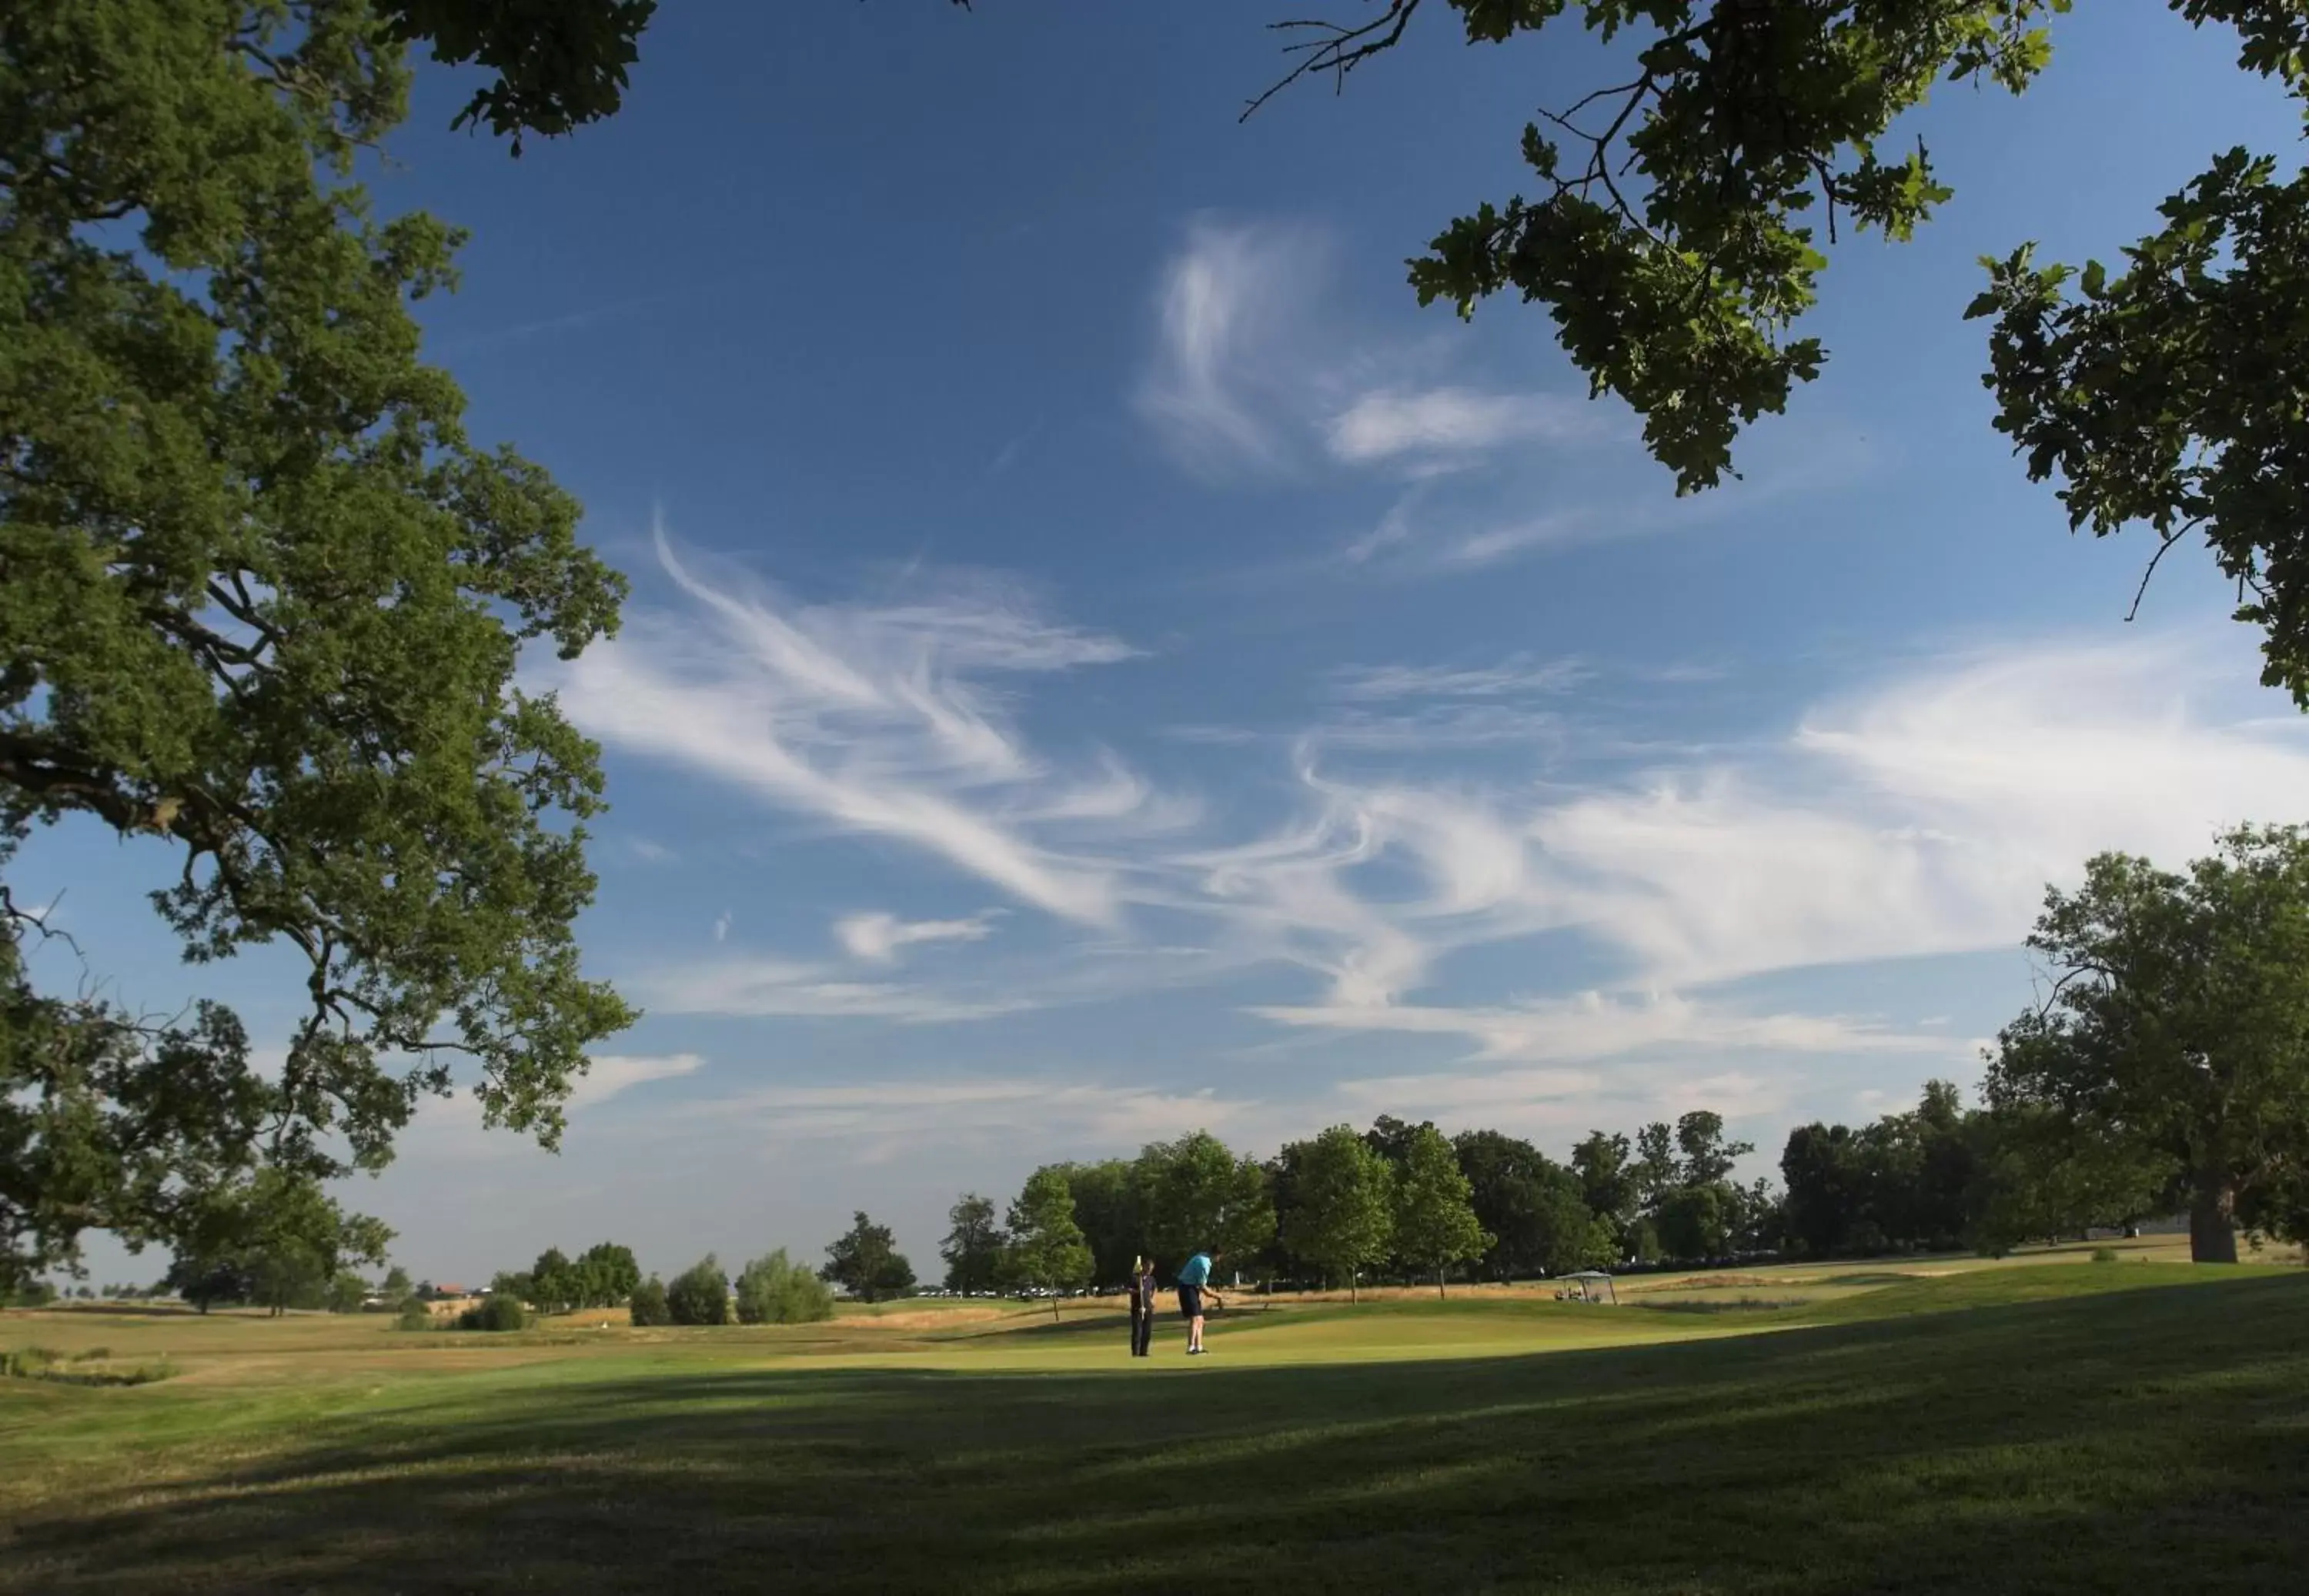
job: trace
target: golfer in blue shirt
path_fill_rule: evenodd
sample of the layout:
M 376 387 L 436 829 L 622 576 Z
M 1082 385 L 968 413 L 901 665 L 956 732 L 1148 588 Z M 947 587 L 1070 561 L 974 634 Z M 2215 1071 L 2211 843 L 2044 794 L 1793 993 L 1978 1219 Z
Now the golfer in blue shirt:
M 1177 1288 L 1180 1311 L 1189 1323 L 1188 1355 L 1202 1355 L 1206 1350 L 1203 1342 L 1204 1323 L 1204 1297 L 1215 1260 L 1224 1255 L 1214 1248 L 1209 1253 L 1198 1252 L 1189 1258 L 1178 1273 Z

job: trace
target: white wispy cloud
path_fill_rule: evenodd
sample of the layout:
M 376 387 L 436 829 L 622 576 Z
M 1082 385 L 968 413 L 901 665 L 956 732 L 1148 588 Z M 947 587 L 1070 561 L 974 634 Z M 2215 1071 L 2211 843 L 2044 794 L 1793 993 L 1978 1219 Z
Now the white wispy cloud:
M 1588 678 L 1592 673 L 1578 660 L 1567 659 L 1541 660 L 1528 655 L 1516 655 L 1490 665 L 1466 666 L 1397 664 L 1342 666 L 1331 673 L 1337 694 L 1352 700 L 1391 700 L 1424 697 L 1492 697 L 1559 694 Z
M 1223 1096 L 1214 1089 L 1173 1091 L 1030 1077 L 887 1080 L 827 1085 L 775 1085 L 683 1106 L 682 1114 L 722 1123 L 743 1121 L 757 1125 L 759 1136 L 772 1142 L 853 1141 L 871 1143 L 885 1151 L 977 1134 L 1034 1136 L 1043 1144 L 1131 1146 L 1198 1129 L 1223 1130 L 1258 1105 L 1256 1100 Z
M 910 1024 L 949 1023 L 985 1020 L 1047 1005 L 1048 997 L 1023 988 L 1001 989 L 990 983 L 924 983 L 858 980 L 828 965 L 773 958 L 734 956 L 637 971 L 625 981 L 648 1010 L 659 1014 L 720 1016 L 868 1019 Z
M 1695 1075 L 1687 1068 L 1618 1065 L 1607 1072 L 1543 1068 L 1506 1068 L 1402 1074 L 1344 1081 L 1337 1094 L 1354 1116 L 1384 1112 L 1412 1118 L 1431 1117 L 1445 1126 L 1480 1125 L 1518 1134 L 1569 1138 L 1586 1129 L 1673 1119 L 1691 1109 L 1705 1108 L 1723 1114 L 1731 1125 L 1784 1111 L 1798 1077 L 1783 1069 L 1717 1071 Z
M 1674 498 L 1655 490 L 1632 496 L 1592 494 L 1522 477 L 1497 475 L 1475 480 L 1415 472 L 1415 478 L 1373 526 L 1344 542 L 1336 557 L 1347 567 L 1367 567 L 1392 577 L 1420 575 L 1442 578 L 1475 573 L 1523 557 L 1699 528 L 1741 511 L 1855 480 L 1874 468 L 1880 455 L 1863 441 L 1834 437 L 1815 443 L 1796 457 L 1753 449 L 1740 481 L 1708 494 Z M 1608 414 L 1595 423 L 1605 436 L 1615 433 Z
M 1156 351 L 1134 395 L 1135 406 L 1181 465 L 1201 476 L 1220 478 L 1246 468 L 1272 469 L 1288 459 L 1291 411 L 1307 400 L 1290 392 L 1299 375 L 1299 358 L 1288 344 L 1320 263 L 1321 237 L 1309 229 L 1278 223 L 1228 225 L 1206 219 L 1197 221 L 1162 275 L 1156 300 Z
M 644 1083 L 688 1076 L 704 1067 L 705 1059 L 693 1052 L 662 1056 L 597 1055 L 589 1058 L 584 1074 L 573 1083 L 566 1106 L 572 1113 L 602 1104 Z
M 1313 227 L 1275 220 L 1230 222 L 1206 216 L 1196 220 L 1160 272 L 1155 297 L 1154 350 L 1131 394 L 1132 406 L 1178 464 L 1205 479 L 1288 472 L 1320 461 L 1418 479 L 1454 470 L 1509 446 L 1587 444 L 1630 434 L 1623 411 L 1562 395 L 1492 391 L 1422 379 L 1434 361 L 1433 345 L 1389 347 L 1383 339 L 1340 337 L 1341 307 L 1329 301 L 1327 236 Z
M 1690 999 L 1669 992 L 1617 996 L 1593 990 L 1570 998 L 1464 1007 L 1391 1004 L 1374 1012 L 1345 1005 L 1264 1007 L 1252 1011 L 1276 1022 L 1296 1026 L 1457 1037 L 1474 1044 L 1473 1057 L 1535 1064 L 1599 1061 L 1635 1053 L 1690 1047 L 1832 1054 L 1892 1052 L 1950 1054 L 1953 1045 L 1948 1036 L 1902 1033 L 1872 1021 L 1797 1013 L 1749 1014 L 1726 1002 Z M 1563 1081 L 1591 1079 L 1576 1072 L 1562 1074 Z
M 950 941 L 979 941 L 990 934 L 992 915 L 985 914 L 953 920 L 904 921 L 886 912 L 873 912 L 845 917 L 835 923 L 834 930 L 837 941 L 854 957 L 875 962 L 890 962 L 899 948 L 921 944 Z
M 726 941 L 732 920 L 731 912 L 726 910 L 714 919 L 713 927 L 713 940 L 718 943 Z
M 844 830 L 896 839 L 939 857 L 1022 901 L 1071 920 L 1105 925 L 1117 911 L 1111 869 L 1053 850 L 1014 812 L 1050 814 L 1087 804 L 1111 817 L 1129 810 L 1103 757 L 1078 775 L 1055 768 L 1028 749 L 982 678 L 994 674 L 1054 673 L 1128 659 L 1134 651 L 1120 640 L 1048 621 L 1023 592 L 984 581 L 949 576 L 937 599 L 891 605 L 800 606 L 729 569 L 704 578 L 678 558 L 661 529 L 656 540 L 662 567 L 688 602 L 682 609 L 634 612 L 623 634 L 564 669 L 558 681 L 564 704 L 584 729 L 618 747 L 702 772 L 753 792 L 774 807 Z
M 917 945 L 971 945 L 960 974 L 932 981 L 857 979 L 854 964 L 749 954 L 639 972 L 629 985 L 656 1012 L 934 1022 L 977 1020 L 1283 966 L 1315 977 L 1318 991 L 1256 1012 L 1289 1029 L 1457 1038 L 1489 1064 L 1554 1065 L 1715 1044 L 1763 1056 L 1945 1052 L 1951 1044 L 1838 1014 L 1746 1012 L 1709 989 L 1766 971 L 2017 945 L 2048 882 L 2072 879 L 2088 853 L 2112 846 L 2185 859 L 2229 821 L 2298 816 L 2309 783 L 2309 724 L 2270 716 L 2218 641 L 2038 642 L 1916 663 L 1812 706 L 1774 736 L 1647 753 L 1642 769 L 1578 763 L 1583 730 L 1552 706 L 1580 680 L 1578 664 L 1544 659 L 1364 664 L 1323 678 L 1314 719 L 1293 742 L 1292 812 L 1251 832 L 1156 786 L 1104 748 L 1062 763 L 1029 741 L 989 677 L 1043 682 L 1129 657 L 1127 644 L 1052 619 L 995 585 L 948 582 L 905 606 L 800 606 L 723 573 L 706 582 L 666 556 L 687 609 L 636 618 L 630 635 L 581 660 L 563 687 L 577 721 L 621 750 L 710 772 L 808 822 L 897 840 L 1071 931 L 1074 941 L 1014 957 L 983 950 L 990 921 L 852 915 L 834 930 L 849 956 L 885 964 Z M 1430 996 L 1454 955 L 1548 933 L 1572 936 L 1609 975 L 1596 1003 L 1452 1003 Z M 1443 753 L 1509 738 L 1570 747 L 1544 786 L 1456 776 Z M 1193 944 L 1186 958 L 1132 956 L 1157 944 Z M 1239 744 L 1244 762 L 1272 759 L 1274 742 Z
M 2073 879 L 2089 853 L 2118 847 L 2175 861 L 2203 851 L 2217 828 L 2242 818 L 2297 817 L 2309 776 L 2309 725 L 2261 726 L 2217 707 L 2234 697 L 2227 659 L 2197 643 L 2145 638 L 2108 644 L 2047 644 L 1955 660 L 1812 710 L 1786 741 L 1747 761 L 1658 772 L 1640 789 L 1593 793 L 1533 815 L 1530 833 L 1561 875 L 1565 909 L 1663 980 L 1708 980 L 1805 965 L 2012 945 L 2033 917 L 2046 881 Z
M 1326 442 L 1331 454 L 1340 461 L 1360 464 L 1408 460 L 1438 470 L 1509 444 L 1591 442 L 1614 433 L 1607 413 L 1589 400 L 1543 394 L 1484 393 L 1455 385 L 1417 390 L 1379 389 L 1363 393 L 1328 421 Z

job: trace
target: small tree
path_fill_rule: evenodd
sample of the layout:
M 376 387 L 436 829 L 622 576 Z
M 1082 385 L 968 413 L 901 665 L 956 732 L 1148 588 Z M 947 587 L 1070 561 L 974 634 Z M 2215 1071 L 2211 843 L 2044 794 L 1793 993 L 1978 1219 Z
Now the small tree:
M 670 1323 L 683 1325 L 719 1325 L 727 1323 L 729 1313 L 727 1281 L 715 1256 L 710 1254 L 666 1285 L 665 1294 Z
M 1292 1253 L 1318 1265 L 1331 1278 L 1345 1277 L 1353 1301 L 1357 1295 L 1360 1268 L 1386 1258 L 1394 1236 L 1394 1171 L 1369 1140 L 1340 1124 L 1296 1148 L 1291 1205 L 1281 1217 L 1282 1236 Z
M 396 1264 L 389 1269 L 380 1288 L 380 1295 L 389 1300 L 399 1302 L 412 1293 L 412 1284 L 405 1270 Z
M 549 1248 L 539 1255 L 529 1273 L 530 1290 L 523 1296 L 542 1314 L 562 1313 L 579 1306 L 584 1295 L 582 1281 L 576 1269 L 558 1248 Z
M 1025 1284 L 1051 1290 L 1054 1320 L 1059 1316 L 1059 1292 L 1087 1285 L 1093 1272 L 1093 1256 L 1075 1216 L 1073 1193 L 1064 1167 L 1047 1166 L 1033 1174 L 1006 1215 L 1011 1236 L 1010 1256 L 1018 1279 Z
M 735 1295 L 737 1318 L 748 1324 L 807 1323 L 832 1319 L 835 1310 L 832 1296 L 825 1283 L 804 1266 L 791 1262 L 783 1247 L 748 1264 L 737 1279 Z
M 172 1264 L 163 1282 L 168 1289 L 205 1316 L 212 1306 L 245 1303 L 253 1299 L 255 1289 L 251 1273 L 235 1258 L 205 1258 L 181 1255 Z
M 396 1324 L 402 1331 L 420 1331 L 429 1329 L 433 1322 L 433 1316 L 425 1299 L 413 1294 L 402 1299 L 399 1306 Z
M 1397 1187 L 1395 1249 L 1412 1267 L 1436 1271 L 1440 1298 L 1444 1295 L 1446 1272 L 1450 1264 L 1480 1256 L 1495 1239 L 1482 1227 L 1472 1208 L 1472 1188 L 1449 1143 L 1431 1126 L 1422 1126 L 1411 1138 Z
M 589 1248 L 576 1262 L 575 1269 L 577 1279 L 577 1307 L 609 1307 L 627 1300 L 641 1280 L 637 1263 L 629 1247 L 604 1242 Z
M 866 1302 L 904 1295 L 914 1286 L 914 1274 L 906 1259 L 895 1250 L 894 1234 L 888 1227 L 875 1224 L 862 1210 L 854 1213 L 852 1229 L 826 1247 L 828 1261 L 819 1271 L 820 1278 L 841 1285 Z
M 340 1272 L 329 1281 L 326 1293 L 326 1307 L 333 1313 L 345 1314 L 360 1312 L 368 1294 L 368 1284 L 357 1275 L 348 1272 Z
M 640 1327 L 662 1326 L 672 1323 L 667 1288 L 658 1278 L 653 1275 L 647 1280 L 637 1283 L 632 1290 L 629 1300 L 629 1317 L 631 1324 Z
M 940 1255 L 947 1265 L 944 1284 L 949 1290 L 964 1294 L 994 1288 L 998 1267 L 1008 1239 L 996 1221 L 996 1207 L 991 1200 L 974 1194 L 964 1194 L 949 1211 L 950 1230 L 940 1248 Z

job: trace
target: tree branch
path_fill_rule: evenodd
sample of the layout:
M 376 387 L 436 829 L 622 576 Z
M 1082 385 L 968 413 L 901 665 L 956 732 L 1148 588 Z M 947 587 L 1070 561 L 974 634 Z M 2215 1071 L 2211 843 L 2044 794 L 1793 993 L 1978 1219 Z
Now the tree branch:
M 1343 89 L 1345 74 L 1365 60 L 1397 45 L 1422 0 L 1389 0 L 1386 13 L 1371 22 L 1353 28 L 1320 19 L 1293 19 L 1267 24 L 1271 31 L 1306 30 L 1325 31 L 1330 37 L 1287 47 L 1285 54 L 1303 54 L 1303 58 L 1291 71 L 1248 103 L 1238 122 L 1246 121 L 1270 99 L 1301 78 L 1317 72 L 1332 71 L 1337 89 Z
M 2146 591 L 2161 559 L 2175 545 L 2203 525 L 2203 519 L 2198 517 L 2162 539 L 2159 548 L 2148 564 L 2131 605 L 2123 618 L 2127 624 L 2135 619 L 2145 597 Z

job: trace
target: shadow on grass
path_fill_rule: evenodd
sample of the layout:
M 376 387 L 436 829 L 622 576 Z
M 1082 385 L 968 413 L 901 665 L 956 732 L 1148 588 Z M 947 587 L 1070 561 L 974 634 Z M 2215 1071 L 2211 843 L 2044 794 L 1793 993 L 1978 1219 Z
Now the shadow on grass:
M 2288 1587 L 2309 1549 L 2309 1281 L 2256 1279 L 1654 1347 L 1422 1363 L 1240 1368 L 1177 1360 L 1078 1376 L 791 1368 L 587 1373 L 473 1389 L 450 1382 L 422 1403 L 360 1416 L 337 1435 L 284 1434 L 272 1456 L 214 1467 L 172 1487 L 134 1484 L 46 1513 L 1 1540 L 0 1588 L 60 1592 L 195 1591 L 1089 1591 L 1156 1582 L 1267 1590 L 1733 1592 L 2256 1592 Z

